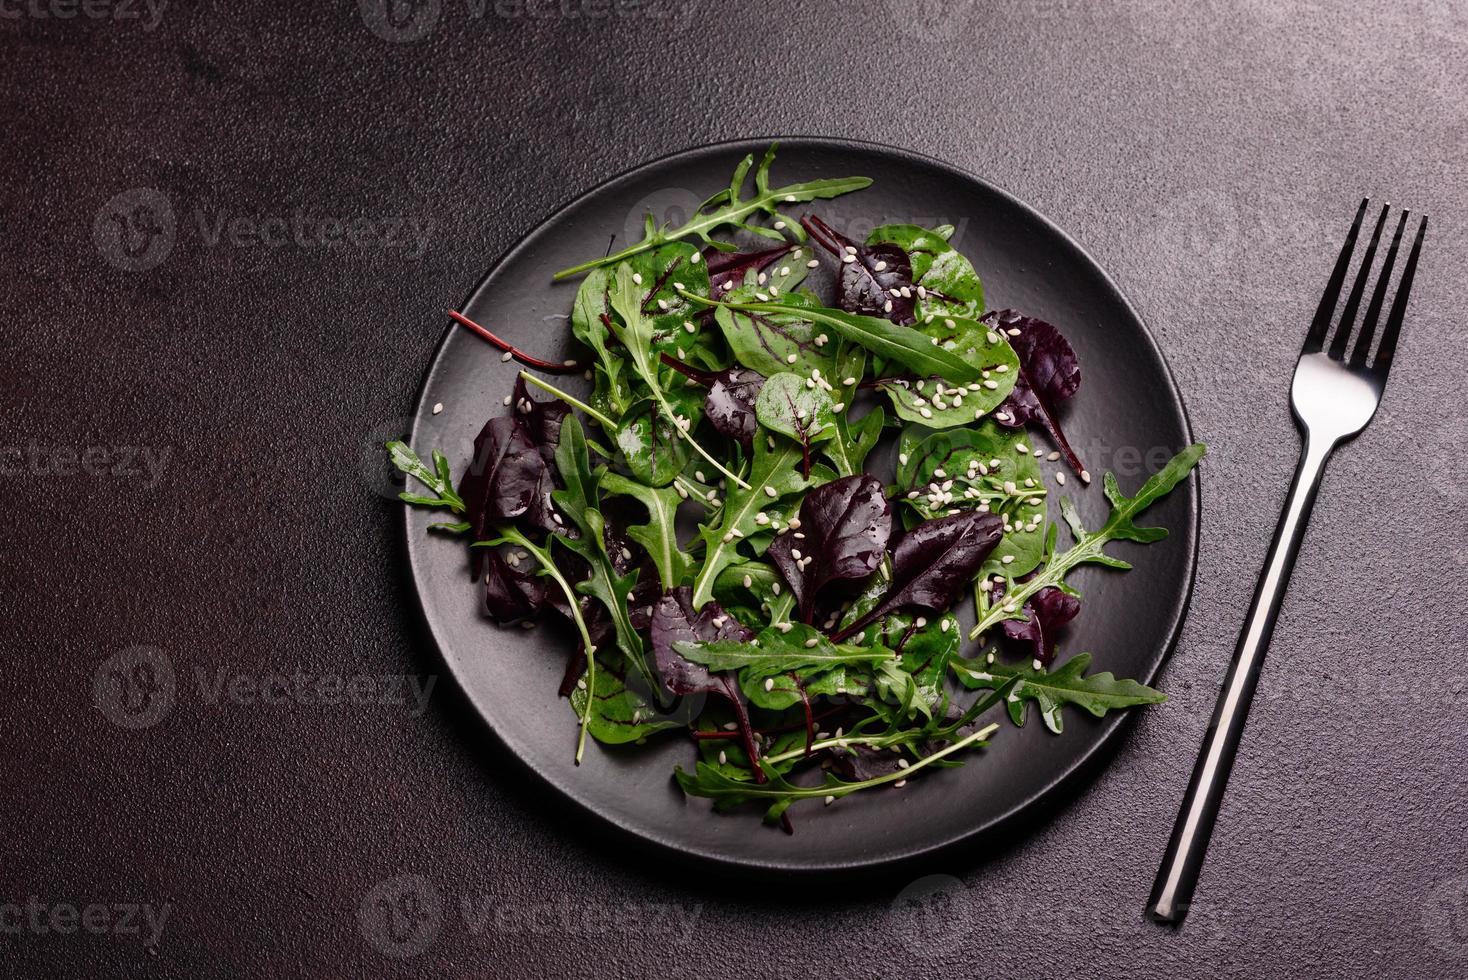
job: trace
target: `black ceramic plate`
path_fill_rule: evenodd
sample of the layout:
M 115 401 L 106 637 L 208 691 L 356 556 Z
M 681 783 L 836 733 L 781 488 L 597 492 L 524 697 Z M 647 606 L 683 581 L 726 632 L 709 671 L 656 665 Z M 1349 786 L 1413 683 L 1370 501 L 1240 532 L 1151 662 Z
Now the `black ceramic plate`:
M 645 746 L 611 750 L 589 743 L 583 765 L 574 766 L 575 715 L 556 692 L 572 634 L 553 628 L 501 630 L 481 615 L 479 590 L 469 580 L 463 543 L 425 530 L 439 515 L 409 509 L 406 518 L 408 551 L 421 605 L 446 663 L 492 730 L 547 786 L 624 830 L 675 851 L 731 866 L 801 872 L 888 866 L 982 834 L 1036 803 L 1101 748 L 1125 716 L 1100 721 L 1067 707 L 1064 735 L 1051 735 L 1034 715 L 1022 730 L 1004 722 L 989 748 L 961 768 L 927 772 L 904 787 L 856 794 L 829 807 L 807 802 L 792 807 L 796 837 L 762 824 L 757 811 L 714 814 L 707 800 L 685 799 L 670 776 L 675 764 L 690 768 L 695 754 L 689 740 L 669 732 Z M 883 223 L 953 224 L 955 245 L 972 260 L 984 282 L 990 308 L 1017 308 L 1061 326 L 1079 354 L 1084 384 L 1063 415 L 1067 435 L 1097 479 L 1090 488 L 1066 484 L 1088 523 L 1096 527 L 1107 513 L 1098 474 L 1113 468 L 1128 493 L 1191 437 L 1183 405 L 1155 342 L 1116 285 L 1073 240 L 1029 207 L 985 182 L 931 158 L 871 144 L 821 139 L 783 140 L 774 169 L 775 183 L 862 174 L 875 181 L 869 189 L 810 207 L 854 238 Z M 567 319 L 578 283 L 551 284 L 552 273 L 603 252 L 614 233 L 619 246 L 639 236 L 642 211 L 678 221 L 726 182 L 742 155 L 764 150 L 766 140 L 697 148 L 641 166 L 585 194 L 542 223 L 495 265 L 466 302 L 465 313 L 526 349 L 556 361 L 572 354 Z M 1137 565 L 1130 573 L 1087 567 L 1071 578 L 1084 594 L 1083 612 L 1064 638 L 1061 656 L 1090 650 L 1094 668 L 1151 682 L 1171 649 L 1191 590 L 1197 537 L 1198 493 L 1195 476 L 1147 515 L 1173 533 L 1159 544 L 1113 546 Z M 421 452 L 441 446 L 459 473 L 469 458 L 472 439 L 488 417 L 501 413 L 518 367 L 469 332 L 450 326 L 440 344 L 418 400 L 411 444 Z M 574 377 L 567 386 L 582 395 L 587 385 Z

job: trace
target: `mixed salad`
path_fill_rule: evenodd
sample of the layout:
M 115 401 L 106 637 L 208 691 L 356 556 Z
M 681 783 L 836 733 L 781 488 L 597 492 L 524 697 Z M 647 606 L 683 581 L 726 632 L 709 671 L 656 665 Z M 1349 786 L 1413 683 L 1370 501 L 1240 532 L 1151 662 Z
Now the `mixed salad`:
M 454 318 L 526 366 L 505 401 L 507 413 L 485 424 L 457 481 L 443 451 L 425 461 L 401 441 L 387 444 L 393 464 L 417 482 L 401 498 L 448 514 L 433 531 L 462 536 L 487 615 L 504 626 L 562 619 L 575 633 L 561 688 L 580 727 L 573 752 L 580 763 L 588 740 L 635 744 L 674 731 L 694 740 L 697 764 L 673 773 L 686 795 L 711 798 L 718 810 L 754 802 L 789 831 L 788 807 L 800 799 L 834 800 L 873 787 L 900 788 L 921 770 L 953 766 L 997 732 L 985 713 L 1000 703 L 1018 726 L 1033 703 L 1046 727 L 1059 734 L 1065 704 L 1100 716 L 1116 708 L 1165 700 L 1158 691 L 1090 668 L 1089 653 L 1056 662 L 1060 632 L 1082 607 L 1066 576 L 1083 563 L 1129 568 L 1103 549 L 1109 541 L 1156 542 L 1168 532 L 1134 520 L 1187 476 L 1206 449 L 1188 446 L 1129 497 L 1110 473 L 1102 480 L 1111 515 L 1100 528 L 1086 529 L 1066 496 L 1056 506 L 1071 543 L 1062 549 L 1051 494 L 1092 481 L 1061 429 L 1060 411 L 1081 385 L 1077 356 L 1057 326 L 1013 310 L 987 311 L 979 273 L 949 241 L 953 228 L 886 225 L 855 241 L 802 207 L 868 186 L 860 176 L 771 187 L 773 145 L 758 164 L 746 156 L 729 182 L 679 228 L 647 223 L 643 240 L 555 276 L 581 277 L 569 324 L 585 362 L 543 361 L 456 312 Z M 890 434 L 897 463 L 890 484 L 868 472 L 867 461 Z M 573 373 L 592 382 L 584 401 L 540 375 Z M 819 292 L 806 282 L 819 269 L 831 285 Z M 959 613 L 972 600 L 975 618 L 965 631 Z M 964 636 L 985 644 L 965 658 Z

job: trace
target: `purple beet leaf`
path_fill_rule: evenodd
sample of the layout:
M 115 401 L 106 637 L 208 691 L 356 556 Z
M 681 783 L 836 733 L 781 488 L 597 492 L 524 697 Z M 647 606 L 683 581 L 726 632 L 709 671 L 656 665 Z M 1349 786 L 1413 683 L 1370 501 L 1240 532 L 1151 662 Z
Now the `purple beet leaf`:
M 1009 396 L 995 411 L 996 420 L 1013 429 L 1034 420 L 1047 431 L 1072 468 L 1079 475 L 1085 468 L 1071 448 L 1060 427 L 1058 417 L 1059 404 L 1074 395 L 1081 382 L 1080 367 L 1073 348 L 1057 328 L 1047 322 L 1009 310 L 986 313 L 981 322 L 995 331 L 1004 331 L 1020 362 L 1015 385 Z
M 860 474 L 834 480 L 807 493 L 799 511 L 800 536 L 788 532 L 777 537 L 766 552 L 781 572 L 800 606 L 802 620 L 808 623 L 812 620 L 817 592 L 832 581 L 866 578 L 880 565 L 892 530 L 891 508 L 880 481 L 868 475 Z
M 911 261 L 908 253 L 895 244 L 855 242 L 831 228 L 817 216 L 811 215 L 801 221 L 813 240 L 837 257 L 840 263 L 838 307 L 847 312 L 886 318 L 899 325 L 915 324 L 915 290 Z
M 968 511 L 957 515 L 926 521 L 916 526 L 899 541 L 892 553 L 892 586 L 884 600 L 869 612 L 832 637 L 833 642 L 841 642 L 883 616 L 903 608 L 917 608 L 936 613 L 946 610 L 969 585 L 984 561 L 1003 535 L 1003 519 L 997 515 Z
M 1046 587 L 1038 591 L 1022 608 L 1025 620 L 1009 619 L 1000 624 L 1007 639 L 1029 644 L 1031 657 L 1047 665 L 1053 660 L 1059 629 L 1079 615 L 1080 600 L 1056 587 Z M 996 583 L 992 593 L 992 602 L 999 603 L 1004 593 L 1002 585 Z

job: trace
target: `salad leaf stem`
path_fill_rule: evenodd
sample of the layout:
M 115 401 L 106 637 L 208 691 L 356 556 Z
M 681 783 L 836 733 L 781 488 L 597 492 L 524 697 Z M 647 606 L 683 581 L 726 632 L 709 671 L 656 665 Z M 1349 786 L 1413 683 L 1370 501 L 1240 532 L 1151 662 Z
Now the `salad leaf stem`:
M 490 541 L 478 542 L 473 546 L 496 546 L 504 544 L 512 544 L 523 548 L 535 558 L 545 573 L 552 577 L 564 592 L 572 617 L 580 635 L 586 657 L 588 691 L 594 691 L 596 668 L 595 647 L 591 640 L 588 628 L 581 611 L 577 595 L 547 552 L 543 550 L 521 532 L 513 528 L 498 529 L 499 537 Z M 594 699 L 588 698 L 586 709 L 582 715 L 575 756 L 576 765 L 581 765 Z
M 511 355 L 514 359 L 527 366 L 553 373 L 578 373 L 585 369 L 582 365 L 575 361 L 555 362 L 547 361 L 524 352 L 458 311 L 448 310 L 447 315 L 452 319 L 495 347 Z
M 549 383 L 526 372 L 521 372 L 520 377 L 551 395 L 578 409 L 598 422 L 606 433 L 614 433 L 619 426 L 607 416 L 571 395 L 557 388 Z

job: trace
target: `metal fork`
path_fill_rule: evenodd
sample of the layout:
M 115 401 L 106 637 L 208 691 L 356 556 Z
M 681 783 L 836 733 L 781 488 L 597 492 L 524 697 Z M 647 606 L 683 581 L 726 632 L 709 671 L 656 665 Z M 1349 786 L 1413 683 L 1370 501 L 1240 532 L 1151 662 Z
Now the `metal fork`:
M 1370 199 L 1363 200 L 1332 272 L 1297 363 L 1291 390 L 1291 408 L 1305 439 L 1303 452 L 1272 544 L 1147 907 L 1149 919 L 1176 925 L 1186 917 L 1237 750 L 1268 645 L 1327 459 L 1338 444 L 1355 436 L 1367 425 L 1377 410 L 1396 348 L 1427 223 L 1422 216 L 1373 358 L 1372 344 L 1409 214 L 1402 210 L 1348 359 L 1347 350 L 1390 206 L 1383 206 L 1349 293 L 1337 318 L 1336 309 Z

